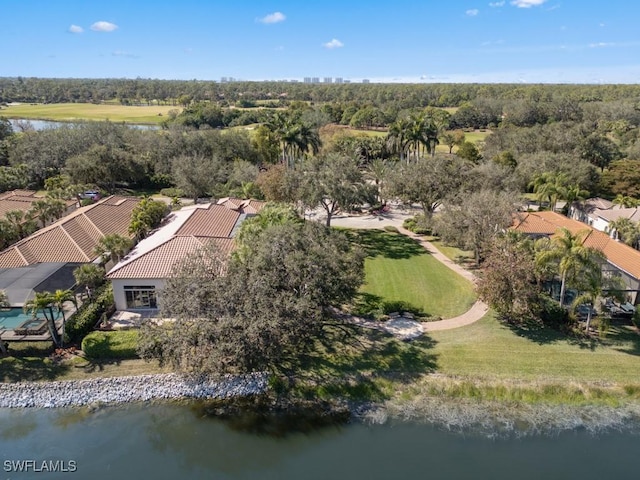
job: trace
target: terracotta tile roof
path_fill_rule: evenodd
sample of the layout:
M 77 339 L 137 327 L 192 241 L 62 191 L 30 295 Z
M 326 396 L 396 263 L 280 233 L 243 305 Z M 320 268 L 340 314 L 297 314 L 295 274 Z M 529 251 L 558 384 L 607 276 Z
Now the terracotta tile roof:
M 46 198 L 42 196 L 36 196 L 36 191 L 24 190 L 14 190 L 0 194 L 0 218 L 2 218 L 10 211 L 17 210 L 25 212 L 31 209 L 33 202 Z M 65 202 L 68 209 L 76 204 L 76 200 L 66 200 Z
M 18 189 L 10 191 L 4 192 L 0 194 L 0 199 L 10 198 L 15 196 L 20 197 L 33 197 L 36 195 L 36 191 L 31 190 L 19 189 Z
M 186 236 L 178 236 L 170 239 L 151 250 L 137 257 L 131 262 L 122 262 L 109 272 L 108 278 L 112 279 L 141 278 L 166 278 L 170 276 L 175 265 L 181 260 L 211 241 L 215 242 L 223 253 L 228 254 L 233 248 L 233 239 L 227 238 L 217 238 Z
M 243 212 L 250 215 L 254 215 L 258 213 L 264 206 L 267 202 L 250 199 L 252 200 L 246 201 L 242 208 Z
M 230 209 L 225 206 L 212 204 L 207 208 L 196 209 L 193 213 L 176 233 L 177 236 L 194 236 L 217 237 L 229 237 L 241 215 L 238 211 Z
M 636 279 L 640 279 L 640 251 L 633 248 L 611 238 L 606 234 L 578 221 L 573 220 L 554 212 L 534 212 L 517 214 L 514 219 L 513 229 L 529 234 L 554 235 L 561 228 L 565 228 L 574 234 L 583 231 L 589 232 L 584 241 L 584 245 L 595 248 L 603 252 L 611 264 L 631 275 Z
M 253 215 L 257 214 L 264 206 L 267 202 L 252 199 L 246 200 L 241 199 L 233 197 L 226 197 L 218 200 L 217 204 L 225 206 L 228 208 L 234 209 L 246 214 Z
M 235 208 L 236 202 L 224 198 L 222 204 L 197 205 L 179 210 L 170 216 L 166 225 L 149 237 L 141 242 L 120 262 L 111 269 L 106 276 L 111 279 L 136 278 L 165 278 L 169 276 L 174 265 L 187 255 L 213 240 L 224 253 L 229 254 L 234 248 L 233 234 L 246 215 Z M 257 211 L 264 202 L 257 202 L 250 207 Z
M 87 262 L 96 258 L 93 254 L 93 249 L 97 244 L 100 238 L 106 235 L 116 233 L 123 235 L 128 235 L 127 231 L 133 207 L 138 203 L 139 199 L 132 197 L 114 197 L 104 199 L 95 204 L 80 208 L 65 217 L 22 240 L 0 253 L 0 268 L 9 267 L 24 266 L 41 262 Z

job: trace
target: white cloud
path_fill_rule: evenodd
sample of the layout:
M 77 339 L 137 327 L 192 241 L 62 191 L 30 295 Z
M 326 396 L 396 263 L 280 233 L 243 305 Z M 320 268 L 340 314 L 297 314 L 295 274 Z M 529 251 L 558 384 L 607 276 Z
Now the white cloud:
M 83 33 L 84 29 L 81 27 L 73 24 L 69 27 L 68 31 L 71 33 L 76 33 L 74 34 Z
M 470 9 L 465 12 L 467 16 L 477 16 L 479 12 L 479 10 L 477 9 Z
M 119 27 L 118 26 L 112 23 L 105 21 L 98 21 L 91 25 L 91 30 L 101 32 L 111 32 L 117 29 Z
M 257 20 L 260 22 L 266 24 L 271 24 L 278 23 L 283 21 L 287 18 L 286 17 L 283 13 L 279 12 L 276 12 L 268 14 L 266 16 L 259 19 Z
M 135 54 L 129 52 L 117 50 L 117 51 L 112 52 L 112 56 L 126 57 L 129 58 L 139 58 L 139 56 Z
M 589 47 L 592 48 L 596 48 L 611 47 L 616 46 L 616 43 L 612 42 L 600 42 L 596 43 L 593 43 L 589 44 Z
M 339 40 L 334 38 L 330 41 L 326 43 L 323 44 L 324 47 L 328 49 L 332 49 L 339 48 L 343 47 L 345 45 Z
M 541 5 L 547 1 L 548 0 L 511 0 L 511 4 L 519 8 L 530 8 L 534 6 L 538 6 Z
M 491 2 L 489 4 L 490 7 L 495 8 L 504 6 L 505 2 L 504 0 L 503 1 Z

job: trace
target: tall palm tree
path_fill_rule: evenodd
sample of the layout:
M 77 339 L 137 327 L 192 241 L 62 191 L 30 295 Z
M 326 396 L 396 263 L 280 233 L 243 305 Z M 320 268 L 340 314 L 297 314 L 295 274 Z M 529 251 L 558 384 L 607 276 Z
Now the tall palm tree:
M 384 203 L 383 198 L 383 193 L 384 183 L 386 179 L 389 172 L 389 163 L 388 161 L 377 158 L 367 165 L 367 169 L 365 173 L 365 177 L 369 180 L 374 181 L 378 191 L 378 200 L 382 203 Z
M 561 228 L 548 244 L 546 248 L 542 249 L 538 252 L 536 260 L 539 266 L 553 265 L 561 278 L 560 306 L 563 306 L 567 283 L 574 283 L 590 277 L 598 275 L 601 270 L 601 265 L 605 260 L 604 253 L 594 248 L 585 246 L 584 242 L 591 231 L 586 230 L 573 234 L 566 228 Z
M 401 161 L 403 161 L 406 153 L 407 153 L 410 141 L 408 133 L 411 123 L 408 118 L 404 117 L 405 118 L 399 118 L 389 126 L 387 137 L 387 143 L 390 150 L 398 154 Z
M 55 324 L 55 318 L 53 310 L 53 297 L 50 292 L 44 291 L 46 292 L 36 292 L 34 298 L 28 301 L 23 307 L 25 311 L 30 311 L 33 315 L 35 317 L 38 311 L 42 311 L 48 327 L 53 343 L 58 347 L 62 347 L 62 341 Z
M 282 154 L 282 162 L 288 167 L 292 167 L 295 163 L 296 158 L 300 158 L 310 152 L 317 154 L 321 146 L 321 141 L 317 129 L 305 123 L 292 114 L 288 114 L 276 113 L 270 121 L 264 125 L 275 135 L 279 142 Z
M 62 325 L 62 329 L 61 344 L 63 347 L 65 332 L 66 316 L 64 310 L 64 303 L 70 301 L 75 304 L 76 299 L 72 291 L 68 289 L 66 290 L 57 289 L 52 295 L 51 293 L 51 298 L 53 305 L 57 307 L 59 313 L 61 313 L 63 318 Z

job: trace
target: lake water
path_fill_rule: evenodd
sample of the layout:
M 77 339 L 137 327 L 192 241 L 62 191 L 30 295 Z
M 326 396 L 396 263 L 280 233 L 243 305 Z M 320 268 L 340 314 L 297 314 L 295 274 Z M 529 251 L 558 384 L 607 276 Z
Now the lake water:
M 426 479 L 605 479 L 638 478 L 640 437 L 631 434 L 613 433 L 596 436 L 580 431 L 550 436 L 490 439 L 483 436 L 446 432 L 432 426 L 411 424 L 357 425 L 330 428 L 310 434 L 293 434 L 280 439 L 232 430 L 220 420 L 201 417 L 192 407 L 172 405 L 134 405 L 101 409 L 91 412 L 87 410 L 0 410 L 0 457 L 5 478 L 63 478 L 124 479 L 132 478 L 171 479 Z M 34 460 L 38 466 L 43 460 L 60 461 L 59 468 L 75 464 L 76 473 L 12 473 L 7 470 L 8 461 Z
M 49 128 L 57 128 L 65 125 L 69 125 L 73 122 L 66 122 L 50 121 L 38 120 L 16 119 L 10 119 L 9 120 L 15 132 L 19 132 L 20 130 L 17 126 L 19 122 L 29 122 L 34 130 L 41 130 Z M 158 130 L 160 127 L 154 125 L 132 124 L 127 124 L 128 127 L 144 130 Z

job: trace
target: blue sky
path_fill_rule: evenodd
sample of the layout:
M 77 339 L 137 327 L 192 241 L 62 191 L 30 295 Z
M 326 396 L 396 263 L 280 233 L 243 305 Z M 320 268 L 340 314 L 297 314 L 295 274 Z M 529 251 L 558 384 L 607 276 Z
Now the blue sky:
M 640 82 L 640 3 L 636 0 L 438 0 L 351 1 L 191 0 L 170 1 L 166 0 L 0 0 L 3 21 L 0 31 L 0 76 L 155 78 L 217 80 L 224 76 L 247 80 L 280 79 L 301 79 L 306 76 L 339 77 L 352 80 L 431 82 L 519 82 L 636 83 Z

